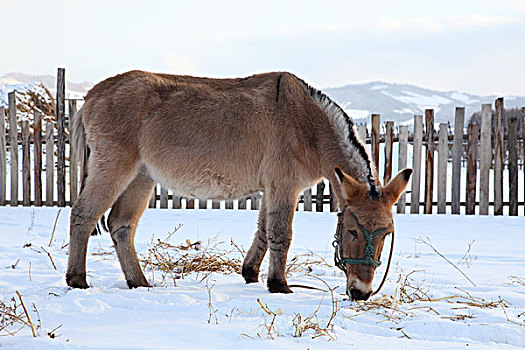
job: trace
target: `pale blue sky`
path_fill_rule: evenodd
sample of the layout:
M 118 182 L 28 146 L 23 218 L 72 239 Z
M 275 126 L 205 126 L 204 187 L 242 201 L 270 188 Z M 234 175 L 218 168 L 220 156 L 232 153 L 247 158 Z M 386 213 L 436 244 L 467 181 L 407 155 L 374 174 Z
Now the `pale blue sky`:
M 435 89 L 467 91 L 472 93 L 505 95 L 514 94 L 525 95 L 525 0 L 353 1 L 197 1 L 107 1 L 94 0 L 44 1 L 0 0 L 0 25 L 3 29 L 0 53 L 0 73 L 17 72 L 36 74 L 55 74 L 57 66 L 66 67 L 67 80 L 96 82 L 112 75 L 132 69 L 216 77 L 237 77 L 265 71 L 284 70 L 292 71 L 317 87 L 325 87 L 378 80 L 412 84 Z

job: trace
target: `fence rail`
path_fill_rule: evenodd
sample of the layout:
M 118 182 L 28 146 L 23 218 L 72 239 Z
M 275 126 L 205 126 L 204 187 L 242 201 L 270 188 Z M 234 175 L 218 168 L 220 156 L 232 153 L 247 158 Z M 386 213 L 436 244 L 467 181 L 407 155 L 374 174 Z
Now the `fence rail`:
M 412 134 L 406 125 L 395 126 L 391 120 L 381 124 L 381 115 L 372 114 L 370 132 L 365 125 L 357 125 L 357 132 L 361 139 L 365 140 L 384 183 L 388 182 L 397 171 L 408 166 L 414 169 L 410 185 L 398 201 L 397 213 L 427 214 L 436 213 L 495 215 L 525 215 L 525 185 L 524 146 L 525 106 L 521 110 L 521 114 L 504 122 L 504 101 L 499 97 L 495 102 L 495 112 L 493 117 L 492 104 L 483 104 L 480 125 L 472 123 L 464 130 L 465 111 L 463 107 L 456 107 L 454 132 L 450 131 L 447 123 L 441 123 L 435 131 L 434 110 L 428 108 L 423 115 L 414 116 Z M 80 177 L 80 160 L 76 159 L 69 143 L 69 126 L 66 119 L 77 112 L 77 100 L 67 100 L 65 92 L 65 71 L 59 67 L 57 78 L 57 112 L 55 121 L 44 120 L 40 112 L 35 112 L 30 120 L 17 121 L 15 92 L 8 94 L 8 109 L 0 108 L 0 206 L 70 206 L 77 199 Z M 157 186 L 150 200 L 149 208 L 200 209 L 259 210 L 261 194 L 257 193 L 234 201 L 202 200 L 175 196 L 167 189 Z M 305 190 L 299 199 L 298 210 L 323 212 L 337 210 L 330 183 L 323 181 L 312 188 Z

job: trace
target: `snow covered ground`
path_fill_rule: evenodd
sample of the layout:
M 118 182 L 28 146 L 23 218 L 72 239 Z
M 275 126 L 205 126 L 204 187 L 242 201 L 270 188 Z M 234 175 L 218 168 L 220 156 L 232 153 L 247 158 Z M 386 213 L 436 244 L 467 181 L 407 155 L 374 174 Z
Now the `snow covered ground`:
M 326 290 L 334 287 L 334 300 L 328 292 L 298 288 L 290 295 L 270 295 L 264 283 L 246 285 L 239 274 L 191 274 L 177 280 L 175 287 L 169 273 L 163 281 L 161 271 L 145 271 L 154 288 L 127 289 L 108 233 L 91 238 L 88 259 L 88 282 L 92 288 L 85 290 L 70 290 L 65 283 L 64 276 L 67 260 L 68 225 L 70 209 L 63 209 L 58 219 L 53 242 L 49 245 L 58 208 L 17 208 L 1 207 L 0 212 L 0 300 L 7 303 L 20 292 L 34 323 L 40 326 L 34 339 L 28 326 L 15 335 L 0 337 L 1 349 L 111 349 L 230 349 L 234 348 L 275 349 L 338 349 L 342 347 L 423 349 L 515 349 L 525 347 L 525 253 L 525 217 L 396 216 L 396 242 L 393 267 L 384 289 L 370 302 L 350 302 L 344 295 L 344 276 L 332 264 L 332 242 L 336 221 L 335 213 L 297 213 L 294 224 L 295 233 L 289 258 L 311 252 L 310 261 L 319 261 L 324 257 L 329 264 L 311 263 L 311 272 L 303 265 L 289 275 L 289 283 L 313 286 Z M 217 238 L 232 259 L 241 257 L 229 240 L 247 250 L 255 232 L 257 211 L 197 210 L 147 210 L 139 226 L 136 241 L 138 253 L 145 258 L 153 237 L 164 239 L 178 224 L 184 224 L 169 240 L 174 245 Z M 333 300 L 339 309 L 323 336 L 310 329 L 298 336 L 312 314 L 308 324 L 325 328 L 332 314 Z M 476 286 L 471 284 L 463 275 L 423 241 L 428 242 L 462 271 Z M 265 312 L 257 299 L 275 315 Z M 261 273 L 268 271 L 266 260 Z

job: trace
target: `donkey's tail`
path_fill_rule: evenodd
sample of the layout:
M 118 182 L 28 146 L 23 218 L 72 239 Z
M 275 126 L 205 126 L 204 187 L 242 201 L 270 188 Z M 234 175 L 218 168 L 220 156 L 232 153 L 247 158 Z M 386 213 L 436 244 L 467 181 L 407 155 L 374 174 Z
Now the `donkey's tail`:
M 70 137 L 70 141 L 74 151 L 77 157 L 80 161 L 81 169 L 81 178 L 80 193 L 85 186 L 85 180 L 87 176 L 87 163 L 89 155 L 89 151 L 86 140 L 86 136 L 84 124 L 82 119 L 83 113 L 83 107 L 81 107 L 72 117 L 70 121 L 71 132 Z
M 80 161 L 81 175 L 80 174 L 81 181 L 79 195 L 85 187 L 86 181 L 88 174 L 88 162 L 90 154 L 90 150 L 87 144 L 85 128 L 82 118 L 83 114 L 83 106 L 73 116 L 70 121 L 71 129 L 70 140 L 73 150 Z M 96 235 L 102 233 L 98 223 L 91 235 Z M 102 227 L 104 230 L 108 231 L 106 227 L 104 215 L 101 219 Z

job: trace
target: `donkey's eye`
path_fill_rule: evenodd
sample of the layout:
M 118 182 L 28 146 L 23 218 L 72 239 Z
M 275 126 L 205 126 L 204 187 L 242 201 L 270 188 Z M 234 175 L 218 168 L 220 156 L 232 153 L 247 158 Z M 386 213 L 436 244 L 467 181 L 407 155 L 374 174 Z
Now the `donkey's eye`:
M 357 239 L 357 232 L 354 230 L 347 230 L 347 232 L 351 235 L 352 235 L 354 240 Z

